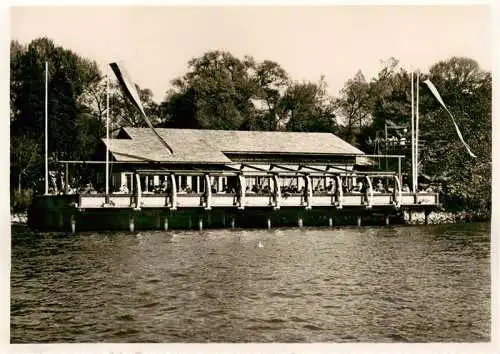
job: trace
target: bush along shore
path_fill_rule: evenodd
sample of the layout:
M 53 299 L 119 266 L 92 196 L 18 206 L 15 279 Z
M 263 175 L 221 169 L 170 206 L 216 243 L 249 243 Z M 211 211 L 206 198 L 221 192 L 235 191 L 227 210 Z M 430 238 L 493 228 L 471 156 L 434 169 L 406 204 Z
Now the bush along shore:
M 15 224 L 26 225 L 27 223 L 27 212 L 17 212 L 15 213 L 11 213 L 11 224 Z
M 486 221 L 488 218 L 484 215 L 480 215 L 479 213 L 475 213 L 463 211 L 433 211 L 428 214 L 427 223 L 430 224 L 444 224 L 459 223 L 477 221 Z M 426 223 L 425 218 L 425 213 L 422 211 L 411 211 L 411 217 L 409 211 L 404 211 L 403 214 L 404 223 L 410 225 L 421 225 Z

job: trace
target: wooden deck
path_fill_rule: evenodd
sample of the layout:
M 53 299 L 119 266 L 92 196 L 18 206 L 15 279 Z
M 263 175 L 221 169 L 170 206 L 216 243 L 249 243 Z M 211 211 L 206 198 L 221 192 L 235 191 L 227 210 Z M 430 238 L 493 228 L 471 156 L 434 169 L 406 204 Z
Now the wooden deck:
M 401 193 L 400 197 L 387 193 L 376 193 L 365 195 L 358 193 L 345 193 L 341 197 L 326 193 L 313 195 L 309 203 L 307 195 L 301 194 L 295 194 L 276 197 L 270 194 L 247 194 L 243 197 L 228 193 L 215 193 L 209 196 L 197 193 L 178 194 L 174 197 L 168 194 L 144 194 L 140 196 L 129 194 L 114 194 L 108 196 L 108 202 L 105 194 L 82 194 L 77 197 L 79 201 L 77 207 L 81 209 L 124 208 L 166 208 L 170 209 L 187 208 L 202 208 L 206 209 L 217 208 L 237 208 L 241 209 L 258 207 L 281 208 L 293 207 L 297 208 L 332 207 L 338 208 L 351 207 L 393 207 L 423 205 L 439 205 L 439 197 L 438 193 Z
M 243 196 L 227 193 L 203 194 L 199 193 L 159 194 L 138 194 L 115 194 L 111 195 L 97 194 L 51 195 L 36 197 L 28 213 L 28 222 L 31 228 L 43 230 L 69 230 L 128 229 L 133 232 L 136 228 L 145 229 L 193 228 L 196 222 L 201 230 L 204 223 L 210 227 L 215 225 L 252 227 L 266 223 L 268 228 L 272 225 L 286 225 L 294 218 L 298 225 L 332 225 L 336 222 L 361 225 L 378 219 L 384 219 L 387 226 L 391 219 L 397 223 L 402 217 L 404 211 L 424 211 L 426 215 L 439 205 L 439 195 L 435 193 L 399 193 L 395 194 L 381 193 L 346 193 L 339 195 L 325 193 L 309 194 L 248 194 Z

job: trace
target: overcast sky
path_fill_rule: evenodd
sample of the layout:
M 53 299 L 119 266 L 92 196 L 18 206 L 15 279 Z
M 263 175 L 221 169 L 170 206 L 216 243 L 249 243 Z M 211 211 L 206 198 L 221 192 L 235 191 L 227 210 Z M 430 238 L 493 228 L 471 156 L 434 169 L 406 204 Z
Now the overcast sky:
M 483 69 L 491 70 L 492 56 L 490 9 L 485 6 L 456 6 L 398 7 L 390 6 L 269 7 L 59 7 L 12 7 L 11 12 L 11 38 L 27 43 L 37 37 L 45 36 L 85 57 L 96 60 L 103 70 L 110 61 L 123 60 L 133 80 L 143 88 L 151 88 L 155 101 L 161 101 L 172 80 L 186 72 L 188 60 L 209 50 L 224 49 L 241 58 L 246 54 L 253 56 L 257 61 L 268 59 L 278 62 L 294 79 L 317 81 L 324 73 L 331 94 L 336 95 L 346 81 L 360 68 L 369 79 L 381 68 L 381 61 L 394 55 L 406 69 L 419 68 L 425 72 L 435 62 L 454 56 L 465 56 L 475 59 Z

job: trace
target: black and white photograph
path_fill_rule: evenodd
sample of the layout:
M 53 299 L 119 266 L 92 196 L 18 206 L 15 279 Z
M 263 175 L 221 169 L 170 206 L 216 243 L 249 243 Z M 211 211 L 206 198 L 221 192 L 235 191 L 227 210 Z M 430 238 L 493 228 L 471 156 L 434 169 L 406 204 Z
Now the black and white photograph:
M 166 4 L 150 5 L 10 5 L 8 12 L 9 97 L 10 121 L 5 143 L 10 155 L 9 173 L 10 215 L 10 268 L 7 275 L 9 344 L 195 343 L 284 344 L 478 344 L 482 353 L 499 349 L 492 325 L 492 265 L 497 265 L 492 252 L 492 82 L 495 63 L 492 6 L 488 4 L 385 5 L 309 4 Z

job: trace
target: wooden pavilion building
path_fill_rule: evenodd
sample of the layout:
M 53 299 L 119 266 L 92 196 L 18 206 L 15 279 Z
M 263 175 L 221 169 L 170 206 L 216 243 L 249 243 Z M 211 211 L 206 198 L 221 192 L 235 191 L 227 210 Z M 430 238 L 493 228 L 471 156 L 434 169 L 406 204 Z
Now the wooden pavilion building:
M 363 218 L 369 222 L 389 222 L 390 218 L 398 220 L 402 210 L 431 210 L 439 204 L 438 193 L 411 193 L 404 189 L 401 171 L 381 171 L 373 168 L 374 159 L 333 134 L 317 133 L 175 129 L 155 129 L 172 150 L 168 151 L 150 128 L 136 128 L 124 127 L 110 140 L 103 139 L 97 153 L 95 164 L 95 186 L 70 194 L 56 196 L 50 195 L 36 199 L 29 213 L 29 222 L 32 227 L 42 229 L 75 229 L 157 228 L 166 229 L 171 228 L 256 226 L 320 224 L 329 225 L 339 224 L 341 220 L 354 220 L 359 226 Z M 107 179 L 103 164 L 109 151 L 109 174 Z M 70 190 L 68 173 L 66 179 L 66 191 Z M 392 156 L 401 162 L 403 156 Z M 73 161 L 60 161 L 68 166 Z M 104 192 L 107 183 L 109 192 Z

